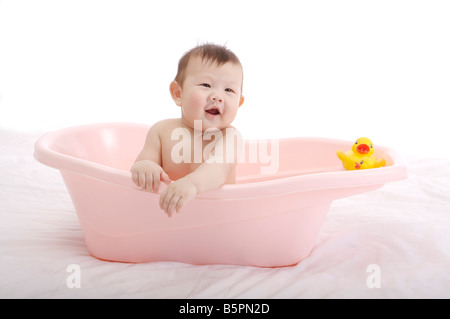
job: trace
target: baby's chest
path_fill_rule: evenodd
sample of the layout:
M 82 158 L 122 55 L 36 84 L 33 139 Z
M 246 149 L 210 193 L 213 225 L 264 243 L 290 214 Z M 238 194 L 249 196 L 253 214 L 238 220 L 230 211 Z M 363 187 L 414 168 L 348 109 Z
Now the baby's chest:
M 168 142 L 162 144 L 161 157 L 162 167 L 172 180 L 176 180 L 192 172 L 197 169 L 199 165 L 203 162 L 203 158 L 202 154 L 203 150 L 203 147 L 199 147 L 197 150 L 191 143 L 185 143 L 170 141 L 166 141 Z M 196 156 L 195 151 L 198 151 Z

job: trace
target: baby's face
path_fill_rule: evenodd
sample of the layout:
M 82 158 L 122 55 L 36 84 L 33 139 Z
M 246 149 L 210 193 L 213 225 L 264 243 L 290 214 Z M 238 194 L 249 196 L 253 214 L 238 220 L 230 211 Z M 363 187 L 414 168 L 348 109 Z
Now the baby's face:
M 185 79 L 178 98 L 172 94 L 177 105 L 181 106 L 182 110 L 182 118 L 183 124 L 194 129 L 194 120 L 202 120 L 202 130 L 214 128 L 221 129 L 228 127 L 234 119 L 238 109 L 244 100 L 241 92 L 243 75 L 241 66 L 240 65 L 229 62 L 219 66 L 215 63 L 211 63 L 208 61 L 202 62 L 202 58 L 193 56 L 190 60 L 187 66 Z

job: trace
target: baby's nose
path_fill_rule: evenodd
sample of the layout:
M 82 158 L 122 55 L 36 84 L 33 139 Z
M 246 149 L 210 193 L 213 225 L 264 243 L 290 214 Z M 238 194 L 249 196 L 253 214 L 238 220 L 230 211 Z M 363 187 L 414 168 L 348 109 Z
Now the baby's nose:
M 216 94 L 211 94 L 210 97 L 210 101 L 213 102 L 217 102 L 221 103 L 223 102 L 223 98 L 220 95 Z

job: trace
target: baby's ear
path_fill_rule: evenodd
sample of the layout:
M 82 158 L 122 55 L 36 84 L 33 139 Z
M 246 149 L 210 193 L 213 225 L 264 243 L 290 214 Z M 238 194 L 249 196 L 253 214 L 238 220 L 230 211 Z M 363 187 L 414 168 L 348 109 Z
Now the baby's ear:
M 181 86 L 176 81 L 172 81 L 170 84 L 170 92 L 173 99 L 176 104 L 176 105 L 181 106 Z
M 245 100 L 243 95 L 241 95 L 239 104 L 239 108 L 244 102 L 244 100 Z

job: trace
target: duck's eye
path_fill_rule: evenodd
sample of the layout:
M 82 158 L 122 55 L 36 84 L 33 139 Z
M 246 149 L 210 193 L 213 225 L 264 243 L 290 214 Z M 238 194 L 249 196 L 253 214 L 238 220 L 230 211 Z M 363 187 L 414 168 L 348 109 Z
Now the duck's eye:
M 363 164 L 365 162 L 362 160 L 361 159 L 360 164 Z
M 370 148 L 373 148 L 373 145 L 371 143 Z
M 355 141 L 355 144 L 358 144 L 358 141 Z

